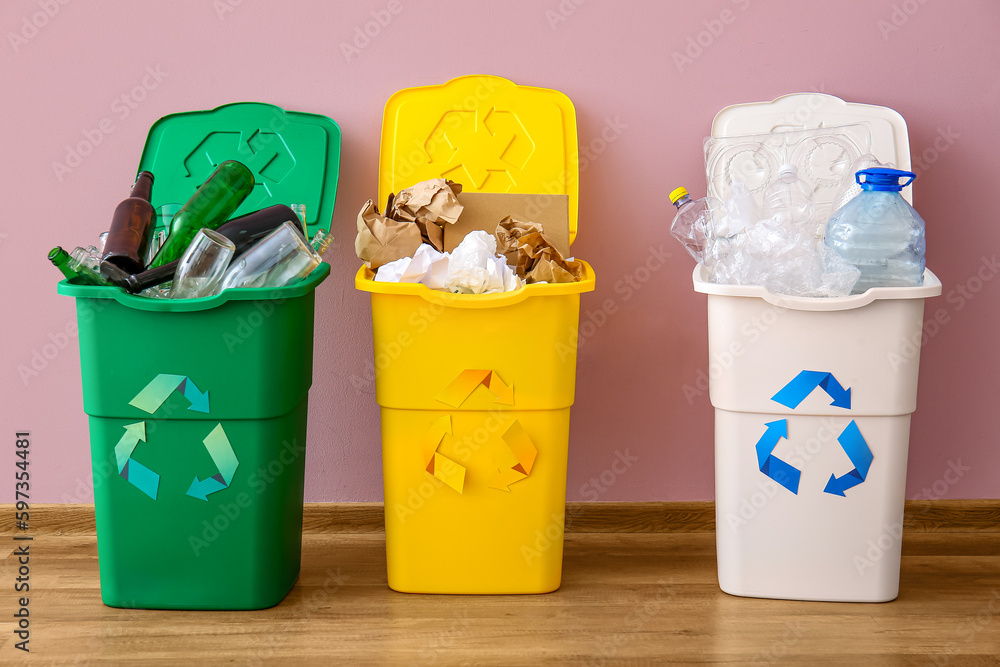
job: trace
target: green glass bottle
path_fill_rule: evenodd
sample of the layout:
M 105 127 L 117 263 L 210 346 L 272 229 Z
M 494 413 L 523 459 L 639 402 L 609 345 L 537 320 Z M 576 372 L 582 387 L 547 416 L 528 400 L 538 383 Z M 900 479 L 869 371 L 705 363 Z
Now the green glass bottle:
M 180 258 L 196 234 L 202 228 L 216 229 L 226 221 L 252 191 L 255 183 L 253 173 L 240 162 L 230 160 L 222 163 L 174 216 L 169 224 L 168 235 L 159 251 L 152 261 L 149 268 L 156 268 Z
M 62 247 L 58 246 L 50 251 L 48 258 L 63 274 L 67 280 L 80 284 L 105 286 L 110 284 L 105 278 L 84 263 L 67 253 Z

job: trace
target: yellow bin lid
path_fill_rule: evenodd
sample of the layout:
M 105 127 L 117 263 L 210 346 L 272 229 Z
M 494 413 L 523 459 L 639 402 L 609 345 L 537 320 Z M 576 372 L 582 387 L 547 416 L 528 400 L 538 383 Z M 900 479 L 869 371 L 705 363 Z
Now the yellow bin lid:
M 504 78 L 486 75 L 471 75 L 453 79 L 442 85 L 409 88 L 398 91 L 389 98 L 384 111 L 380 152 L 379 203 L 383 206 L 389 194 L 425 180 L 444 177 L 461 184 L 466 192 L 568 194 L 570 241 L 576 239 L 579 193 L 577 129 L 575 110 L 567 95 L 555 90 L 517 85 Z

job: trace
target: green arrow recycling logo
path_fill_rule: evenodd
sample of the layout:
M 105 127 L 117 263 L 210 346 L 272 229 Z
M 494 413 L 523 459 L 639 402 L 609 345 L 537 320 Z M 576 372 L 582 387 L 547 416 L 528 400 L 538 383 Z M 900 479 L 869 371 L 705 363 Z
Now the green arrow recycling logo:
M 238 459 L 222 424 L 218 423 L 206 436 L 203 442 L 217 469 L 218 473 L 202 479 L 195 475 L 186 495 L 208 502 L 208 495 L 228 488 L 239 465 Z M 191 403 L 188 410 L 209 414 L 209 393 L 200 391 L 189 377 L 169 374 L 159 374 L 142 389 L 128 404 L 153 415 L 176 389 Z M 125 432 L 115 447 L 117 466 L 120 476 L 152 499 L 157 500 L 160 475 L 131 458 L 139 442 L 146 442 L 145 421 L 124 425 Z

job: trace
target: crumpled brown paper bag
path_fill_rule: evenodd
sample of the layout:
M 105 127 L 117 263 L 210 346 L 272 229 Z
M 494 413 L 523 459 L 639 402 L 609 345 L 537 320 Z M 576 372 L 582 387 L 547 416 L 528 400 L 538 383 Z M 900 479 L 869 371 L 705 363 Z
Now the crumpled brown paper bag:
M 459 202 L 456 195 L 462 192 L 462 185 L 440 178 L 421 182 L 399 191 L 387 206 L 386 215 L 390 218 L 400 221 L 410 221 L 417 224 L 425 241 L 433 246 L 439 251 L 443 251 L 444 244 L 443 235 L 443 224 L 453 224 L 459 219 L 464 207 Z
M 582 276 L 582 265 L 574 260 L 566 260 L 543 234 L 541 225 L 533 222 L 526 222 L 515 220 L 508 216 L 499 223 L 495 233 L 498 245 L 498 251 L 505 255 L 508 264 L 514 268 L 517 274 L 529 284 L 538 282 L 561 283 L 578 281 Z
M 414 222 L 394 220 L 379 213 L 377 208 L 372 200 L 368 200 L 358 215 L 357 222 L 358 232 L 355 243 L 357 255 L 373 272 L 384 264 L 405 257 L 411 257 L 423 242 L 420 229 Z

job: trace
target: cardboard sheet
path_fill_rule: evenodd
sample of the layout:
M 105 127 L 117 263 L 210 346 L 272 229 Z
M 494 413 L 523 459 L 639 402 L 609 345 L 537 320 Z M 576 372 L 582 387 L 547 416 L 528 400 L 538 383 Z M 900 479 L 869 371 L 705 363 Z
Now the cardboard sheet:
M 457 223 L 447 226 L 444 231 L 444 247 L 447 252 L 453 250 L 470 231 L 483 230 L 493 234 L 501 220 L 509 216 L 519 220 L 529 220 L 540 224 L 551 243 L 565 257 L 570 257 L 568 199 L 566 195 L 500 193 L 475 193 L 461 193 L 459 200 L 465 208 Z

